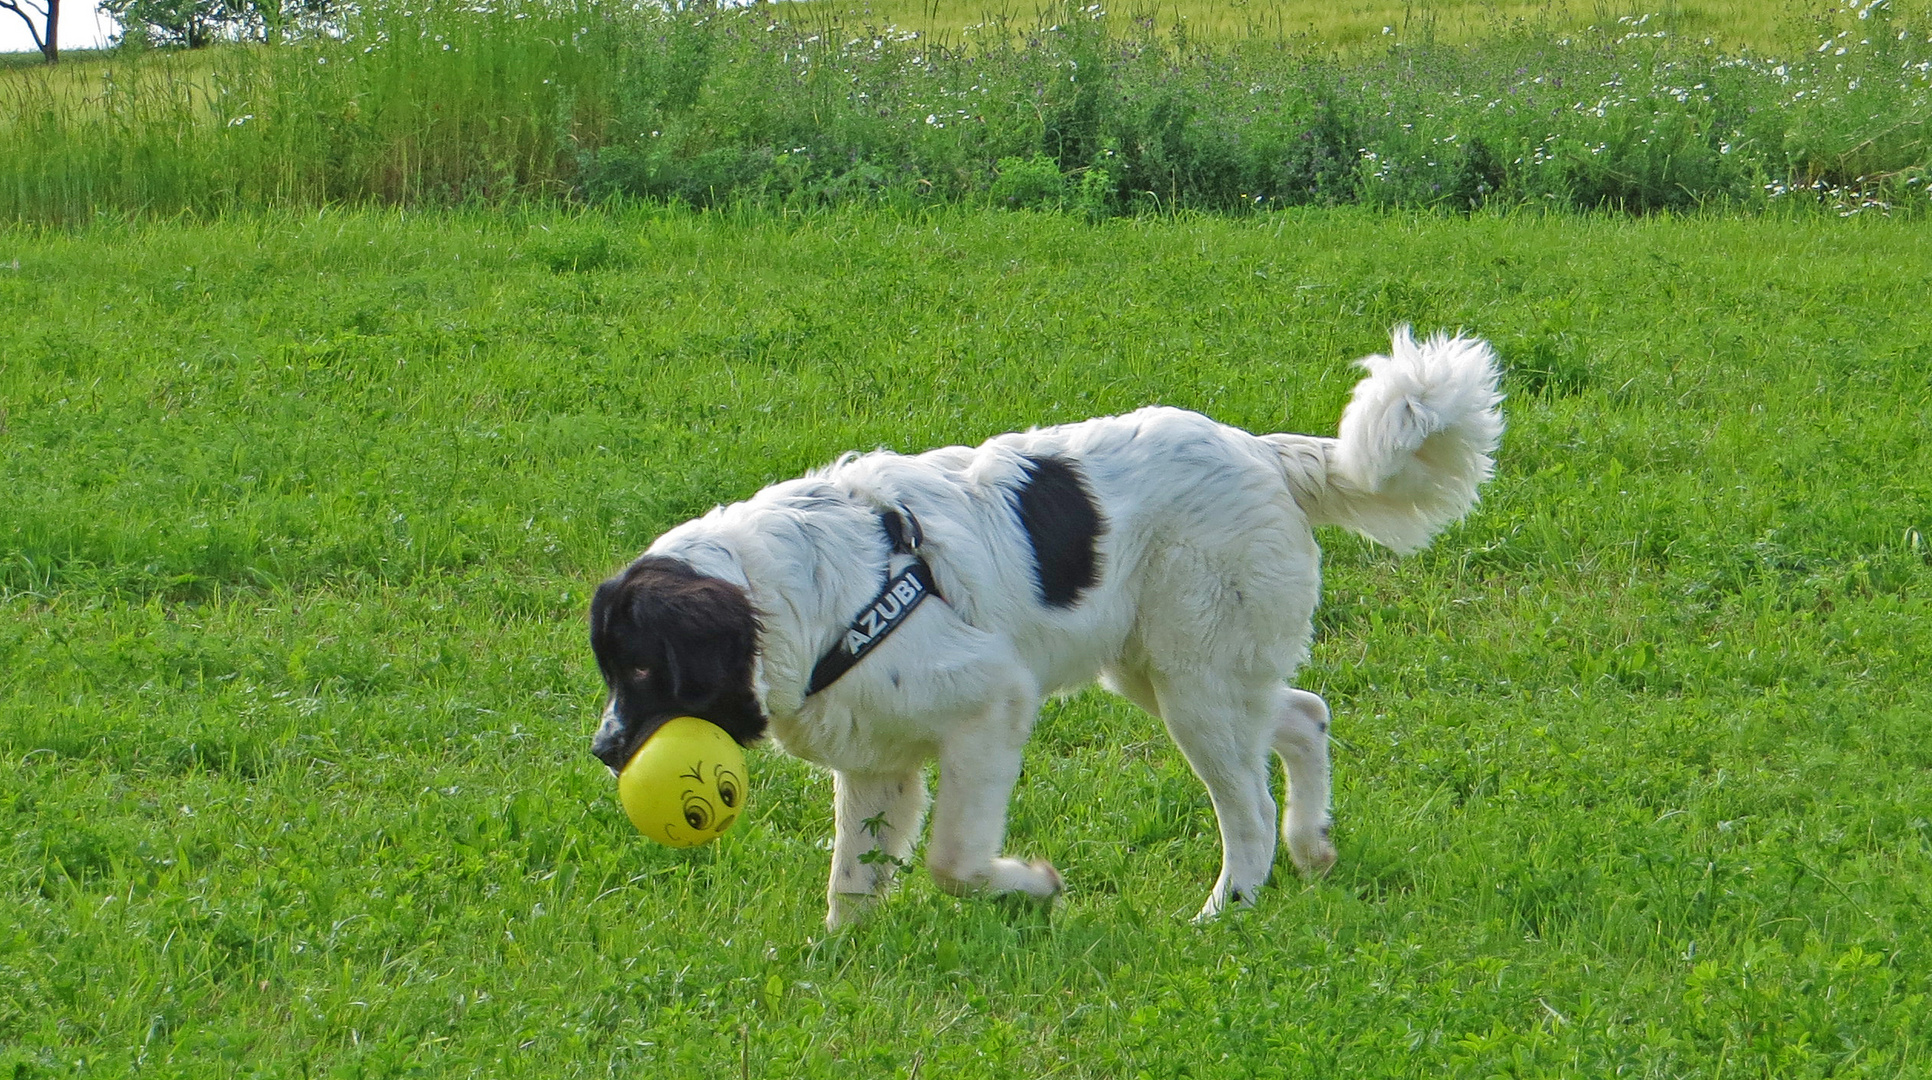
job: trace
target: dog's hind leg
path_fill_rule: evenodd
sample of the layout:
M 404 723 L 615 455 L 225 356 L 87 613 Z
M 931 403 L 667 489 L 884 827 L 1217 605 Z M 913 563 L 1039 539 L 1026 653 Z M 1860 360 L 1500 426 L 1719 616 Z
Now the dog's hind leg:
M 916 767 L 902 774 L 866 774 L 835 772 L 835 836 L 828 896 L 827 925 L 834 929 L 860 918 L 879 894 L 889 886 L 897 870 L 907 864 L 919 835 L 928 799 L 922 770 Z
M 1014 692 L 992 705 L 974 721 L 950 732 L 940 751 L 940 780 L 926 862 L 938 887 L 954 895 L 1021 893 L 1040 900 L 1049 899 L 1063 889 L 1060 874 L 1045 860 L 1022 861 L 1000 855 L 1009 800 L 1021 770 L 1021 749 L 1031 729 L 1039 698 Z
M 1151 680 L 1142 672 L 1133 668 L 1122 666 L 1107 668 L 1102 674 L 1100 680 L 1102 686 L 1129 701 L 1150 715 L 1158 719 L 1161 715 L 1159 703 Z
M 1228 903 L 1250 904 L 1271 872 L 1277 841 L 1276 806 L 1270 790 L 1269 749 L 1276 730 L 1269 711 L 1272 695 L 1208 680 L 1190 678 L 1182 681 L 1162 680 L 1156 683 L 1162 715 L 1168 730 L 1209 792 L 1218 821 L 1224 853 L 1221 874 L 1196 920 L 1213 919 Z
M 1329 711 L 1321 696 L 1291 687 L 1282 687 L 1272 745 L 1283 761 L 1288 781 L 1288 805 L 1283 815 L 1282 828 L 1292 861 L 1303 873 L 1320 874 L 1331 868 L 1338 856 L 1329 838 L 1330 773 L 1328 743 Z

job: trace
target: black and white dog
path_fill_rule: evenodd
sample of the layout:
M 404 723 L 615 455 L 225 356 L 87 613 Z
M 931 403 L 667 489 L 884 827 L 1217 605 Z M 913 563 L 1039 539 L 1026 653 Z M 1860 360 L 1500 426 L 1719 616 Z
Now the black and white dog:
M 789 752 L 834 771 L 836 819 L 828 923 L 852 920 L 914 850 L 928 803 L 922 765 L 937 758 L 939 785 L 926 861 L 935 881 L 948 892 L 1021 893 L 1045 900 L 1063 887 L 1052 865 L 1001 856 L 1008 801 L 1042 697 L 1099 681 L 1162 720 L 1213 798 L 1223 846 L 1222 869 L 1200 916 L 1252 899 L 1270 873 L 1277 841 L 1268 755 L 1280 755 L 1287 771 L 1286 843 L 1294 865 L 1311 874 L 1331 867 L 1326 703 L 1287 682 L 1307 655 L 1321 572 L 1312 525 L 1340 525 L 1406 553 L 1472 508 L 1503 430 L 1495 357 L 1483 341 L 1439 335 L 1419 344 L 1400 327 L 1389 356 L 1370 356 L 1334 439 L 1291 434 L 1254 435 L 1175 408 L 1155 408 L 905 457 L 888 451 L 853 456 L 672 529 L 594 595 L 590 639 L 611 695 L 592 751 L 615 771 L 664 720 L 690 714 L 712 721 L 746 746 L 770 734 Z

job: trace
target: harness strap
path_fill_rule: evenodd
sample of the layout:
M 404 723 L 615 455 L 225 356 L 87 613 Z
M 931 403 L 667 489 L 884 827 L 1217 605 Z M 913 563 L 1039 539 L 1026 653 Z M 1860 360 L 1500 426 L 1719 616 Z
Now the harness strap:
M 911 612 L 930 595 L 939 595 L 929 567 L 919 552 L 924 537 L 916 518 L 903 508 L 881 513 L 881 525 L 896 554 L 910 555 L 914 561 L 897 576 L 889 576 L 881 592 L 850 625 L 837 643 L 815 664 L 806 693 L 810 696 L 833 684 L 904 622 Z

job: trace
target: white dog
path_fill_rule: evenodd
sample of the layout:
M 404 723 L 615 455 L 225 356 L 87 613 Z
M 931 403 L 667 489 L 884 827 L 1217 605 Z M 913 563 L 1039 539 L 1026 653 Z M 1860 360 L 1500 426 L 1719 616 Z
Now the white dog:
M 1496 361 L 1483 341 L 1439 335 L 1419 344 L 1400 327 L 1389 356 L 1370 357 L 1335 438 L 1249 433 L 1170 407 L 997 437 L 976 448 L 854 455 L 671 530 L 595 594 L 590 636 L 611 696 L 592 751 L 615 770 L 669 717 L 702 716 L 748 746 L 769 733 L 788 751 L 834 771 L 837 813 L 827 921 L 835 927 L 857 915 L 913 853 L 928 802 L 921 767 L 936 757 L 940 782 L 925 862 L 946 891 L 1054 896 L 1063 882 L 1051 864 L 1001 857 L 1007 806 L 1043 696 L 1099 681 L 1161 719 L 1210 793 L 1222 835 L 1223 865 L 1200 917 L 1252 899 L 1271 871 L 1277 840 L 1268 755 L 1283 758 L 1289 790 L 1282 826 L 1293 863 L 1308 874 L 1331 867 L 1326 704 L 1287 681 L 1307 655 L 1320 581 L 1314 525 L 1342 525 L 1402 553 L 1416 549 L 1473 506 L 1503 431 Z

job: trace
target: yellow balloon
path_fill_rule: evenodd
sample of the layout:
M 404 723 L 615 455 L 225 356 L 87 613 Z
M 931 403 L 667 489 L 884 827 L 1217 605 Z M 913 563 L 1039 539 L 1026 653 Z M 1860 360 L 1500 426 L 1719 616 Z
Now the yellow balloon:
M 719 727 L 696 717 L 678 717 L 665 723 L 647 739 L 618 776 L 618 799 L 634 826 L 646 836 L 670 847 L 691 847 L 709 843 L 729 829 L 743 812 L 746 799 L 746 770 L 741 747 Z

